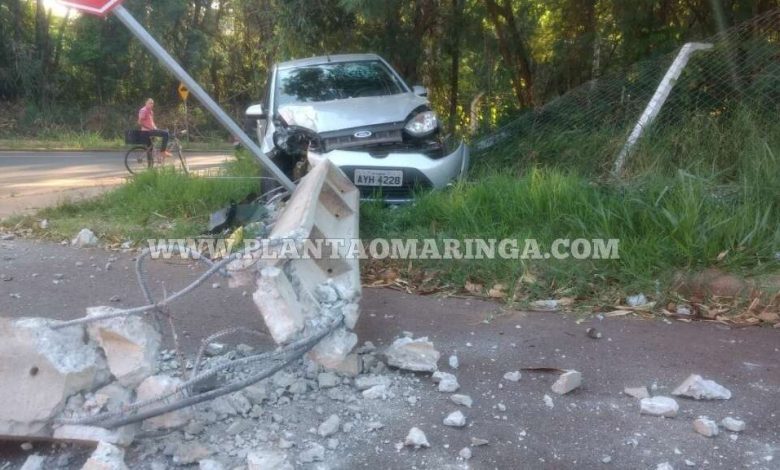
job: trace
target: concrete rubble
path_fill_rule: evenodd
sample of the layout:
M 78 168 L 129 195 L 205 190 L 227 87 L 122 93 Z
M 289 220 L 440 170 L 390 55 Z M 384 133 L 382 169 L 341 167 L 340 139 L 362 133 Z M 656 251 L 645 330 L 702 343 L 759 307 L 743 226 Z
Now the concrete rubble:
M 450 400 L 454 403 L 471 409 L 473 402 L 472 398 L 468 395 L 460 394 L 454 394 L 450 396 Z
M 100 442 L 90 457 L 84 465 L 81 470 L 127 470 L 128 468 L 124 461 L 125 451 L 111 444 Z
M 679 405 L 675 400 L 669 397 L 661 396 L 657 396 L 650 398 L 644 398 L 640 400 L 640 413 L 655 416 L 672 417 L 676 416 L 679 410 Z
M 579 387 L 582 382 L 582 374 L 575 370 L 569 370 L 560 375 L 551 388 L 553 392 L 561 395 L 566 394 Z
M 79 232 L 74 239 L 71 240 L 71 245 L 80 248 L 87 248 L 94 247 L 98 245 L 99 241 L 95 234 L 91 230 L 87 228 L 83 228 Z
M 521 378 L 521 373 L 518 371 L 510 371 L 512 372 L 508 372 L 503 375 L 503 379 L 512 382 L 518 382 Z
M 136 391 L 138 401 L 144 401 L 154 399 L 172 392 L 183 383 L 180 379 L 164 375 L 157 375 L 146 378 L 139 386 Z M 191 408 L 184 408 L 145 420 L 143 424 L 144 429 L 171 429 L 185 424 L 191 419 L 192 415 Z
M 404 445 L 408 447 L 412 447 L 416 449 L 423 447 L 431 447 L 424 432 L 416 427 L 412 427 L 409 431 L 404 441 Z
M 623 389 L 625 394 L 638 399 L 649 398 L 650 396 L 649 392 L 646 387 L 627 387 Z
M 444 418 L 443 423 L 445 426 L 456 427 L 464 427 L 466 424 L 466 419 L 462 412 L 458 410 L 458 411 L 453 412 L 448 415 Z
M 730 417 L 726 417 L 721 420 L 720 425 L 725 429 L 731 432 L 741 432 L 745 430 L 746 426 L 744 421 Z
M 435 349 L 433 343 L 426 337 L 414 339 L 407 337 L 403 337 L 394 341 L 384 352 L 388 365 L 401 369 L 419 372 L 434 372 L 438 370 L 438 361 L 440 357 L 440 353 Z
M 287 456 L 284 452 L 272 450 L 257 450 L 248 453 L 246 460 L 247 466 L 247 470 L 265 470 L 269 469 L 288 470 L 293 470 L 294 466 L 287 460 Z
M 718 435 L 719 431 L 718 426 L 716 422 L 706 417 L 699 417 L 693 421 L 693 426 L 695 431 L 700 434 L 706 437 L 713 437 Z
M 126 317 L 117 317 L 98 321 L 88 324 L 87 329 L 90 338 L 101 347 L 105 355 L 109 370 L 121 385 L 133 388 L 156 371 L 157 361 L 161 340 L 160 333 L 140 316 L 128 316 Z M 116 309 L 109 307 L 95 307 L 87 309 L 87 317 L 93 317 L 116 312 Z
M 12 320 L 0 317 L 0 396 L 3 402 L 0 408 L 0 435 L 13 436 L 50 436 L 49 421 L 63 411 L 69 397 L 80 392 L 93 389 L 107 382 L 109 375 L 106 365 L 96 345 L 85 341 L 86 335 L 83 327 L 73 327 L 56 330 L 50 329 L 45 319 L 28 319 Z
M 671 395 L 693 398 L 697 400 L 726 400 L 731 398 L 731 391 L 712 380 L 707 380 L 696 374 L 692 374 L 673 391 Z
M 457 377 L 452 374 L 444 372 L 438 371 L 431 376 L 433 381 L 438 384 L 437 390 L 444 393 L 451 393 L 457 391 L 460 387 L 458 382 Z

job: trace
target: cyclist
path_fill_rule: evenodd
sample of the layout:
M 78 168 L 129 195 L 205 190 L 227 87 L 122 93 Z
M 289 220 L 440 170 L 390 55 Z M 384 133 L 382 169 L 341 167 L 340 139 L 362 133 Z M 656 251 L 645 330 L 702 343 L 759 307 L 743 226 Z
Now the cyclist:
M 148 138 L 153 137 L 161 137 L 162 141 L 160 149 L 161 154 L 167 157 L 171 157 L 173 155 L 167 149 L 169 138 L 169 132 L 166 130 L 161 130 L 157 128 L 154 119 L 154 100 L 150 97 L 146 102 L 144 107 L 139 110 L 137 122 L 141 129 L 141 130 Z

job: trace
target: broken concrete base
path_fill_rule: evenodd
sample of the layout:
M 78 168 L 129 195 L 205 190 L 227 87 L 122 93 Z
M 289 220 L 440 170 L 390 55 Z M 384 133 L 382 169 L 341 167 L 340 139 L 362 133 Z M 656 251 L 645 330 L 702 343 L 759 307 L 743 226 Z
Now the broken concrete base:
M 298 300 L 292 285 L 283 271 L 276 267 L 263 268 L 257 281 L 257 289 L 253 295 L 253 300 L 260 311 L 272 337 L 277 344 L 283 344 L 289 341 L 296 335 L 304 329 L 304 317 L 301 305 Z
M 72 327 L 53 331 L 44 319 L 23 319 L 15 321 L 0 317 L 0 404 L 0 435 L 15 436 L 46 436 L 51 434 L 46 423 L 63 410 L 69 396 L 84 390 L 91 390 L 109 378 L 106 365 L 95 345 L 84 341 L 86 336 L 83 327 Z
M 135 387 L 156 371 L 157 356 L 160 348 L 161 337 L 154 327 L 138 316 L 112 318 L 91 323 L 86 329 L 91 339 L 101 346 L 104 352 L 111 372 L 120 384 L 127 387 Z M 87 316 L 92 317 L 115 312 L 114 308 L 102 306 L 87 308 Z
M 84 465 L 81 470 L 127 470 L 128 468 L 124 462 L 124 451 L 114 445 L 104 442 L 100 442 L 95 450 Z
M 309 358 L 329 369 L 334 369 L 341 366 L 358 341 L 357 335 L 343 328 L 339 328 L 319 342 L 308 354 Z

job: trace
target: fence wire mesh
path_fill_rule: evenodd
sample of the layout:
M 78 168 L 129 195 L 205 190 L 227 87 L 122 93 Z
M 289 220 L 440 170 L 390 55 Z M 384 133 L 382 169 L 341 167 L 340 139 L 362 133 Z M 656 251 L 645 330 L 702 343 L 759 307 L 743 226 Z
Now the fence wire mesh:
M 534 110 L 523 114 L 496 130 L 475 140 L 473 144 L 476 166 L 505 167 L 546 162 L 569 163 L 590 173 L 606 174 L 614 160 L 680 49 L 663 56 L 637 63 L 628 68 L 588 82 Z M 711 43 L 714 48 L 695 52 L 679 78 L 656 120 L 646 131 L 650 135 L 683 128 L 696 119 L 726 120 L 745 110 L 754 118 L 773 121 L 780 111 L 780 8 L 698 42 Z M 647 134 L 640 143 L 649 139 Z

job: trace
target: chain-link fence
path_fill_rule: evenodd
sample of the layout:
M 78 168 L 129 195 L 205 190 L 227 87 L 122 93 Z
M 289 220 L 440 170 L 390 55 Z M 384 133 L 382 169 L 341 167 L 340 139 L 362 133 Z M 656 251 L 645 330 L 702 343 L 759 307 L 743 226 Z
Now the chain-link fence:
M 698 139 L 710 139 L 701 143 L 702 148 L 721 144 L 712 140 L 728 140 L 737 147 L 739 138 L 748 138 L 743 131 L 747 128 L 771 141 L 778 142 L 780 106 L 780 8 L 701 41 L 714 45 L 711 49 L 694 51 L 653 124 L 647 127 L 627 163 L 628 170 L 635 173 L 654 165 L 685 166 L 685 155 L 680 154 Z M 679 50 L 656 59 L 640 62 L 624 70 L 590 81 L 535 110 L 524 113 L 507 124 L 473 142 L 476 170 L 522 169 L 532 165 L 553 163 L 571 167 L 592 175 L 607 175 L 632 130 L 656 91 L 667 70 L 678 55 Z M 652 165 L 645 158 L 651 154 L 656 157 Z

